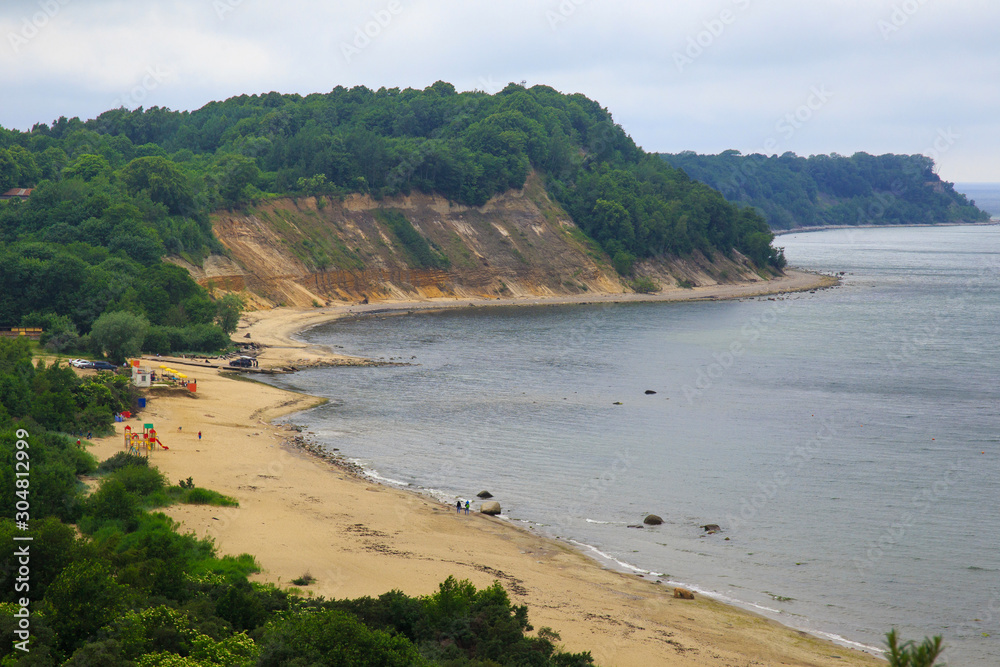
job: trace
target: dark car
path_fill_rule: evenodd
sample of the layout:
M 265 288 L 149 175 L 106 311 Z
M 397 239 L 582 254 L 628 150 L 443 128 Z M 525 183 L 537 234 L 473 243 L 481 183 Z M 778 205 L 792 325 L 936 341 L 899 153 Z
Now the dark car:
M 254 364 L 254 360 L 252 357 L 242 356 L 237 358 L 230 361 L 228 365 L 235 367 L 252 367 Z
M 98 370 L 105 370 L 114 371 L 118 368 L 115 365 L 105 361 L 95 361 L 88 367 Z

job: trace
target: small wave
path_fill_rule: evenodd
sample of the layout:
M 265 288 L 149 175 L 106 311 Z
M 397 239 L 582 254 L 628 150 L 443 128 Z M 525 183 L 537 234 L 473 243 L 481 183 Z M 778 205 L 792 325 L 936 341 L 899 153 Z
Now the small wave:
M 569 538 L 567 541 L 580 547 L 584 548 L 593 552 L 603 559 L 614 563 L 618 566 L 629 571 L 641 574 L 647 574 L 659 577 L 666 576 L 662 573 L 659 573 L 643 569 L 626 562 L 619 560 L 608 554 L 603 552 L 591 545 L 576 541 Z
M 606 521 L 596 520 L 587 518 L 584 520 L 588 523 L 604 525 L 625 525 L 625 522 Z
M 377 482 L 388 485 L 408 488 L 412 486 L 410 483 L 386 477 L 379 474 L 373 470 L 364 468 L 363 473 L 365 476 Z

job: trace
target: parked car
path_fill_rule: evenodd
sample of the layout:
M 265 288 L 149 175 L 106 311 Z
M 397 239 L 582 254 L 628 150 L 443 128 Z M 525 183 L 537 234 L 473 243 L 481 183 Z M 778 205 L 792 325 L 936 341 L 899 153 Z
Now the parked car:
M 83 359 L 69 359 L 69 364 L 77 368 L 89 368 L 93 362 Z
M 105 370 L 114 371 L 118 368 L 115 365 L 105 361 L 96 361 L 91 363 L 89 367 L 97 370 Z
M 254 364 L 254 358 L 246 356 L 242 356 L 237 358 L 230 361 L 228 365 L 235 367 L 252 367 Z

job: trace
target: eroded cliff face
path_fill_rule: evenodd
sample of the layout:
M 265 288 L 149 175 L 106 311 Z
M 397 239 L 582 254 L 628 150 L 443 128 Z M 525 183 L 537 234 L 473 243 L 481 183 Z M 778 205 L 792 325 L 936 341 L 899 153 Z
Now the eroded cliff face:
M 395 299 L 543 296 L 629 292 L 600 248 L 583 235 L 562 209 L 549 199 L 539 178 L 533 174 L 525 188 L 496 197 L 481 208 L 464 207 L 437 196 L 419 194 L 376 201 L 365 195 L 352 195 L 341 201 L 320 198 L 278 199 L 259 204 L 242 213 L 221 212 L 213 216 L 214 231 L 231 257 L 211 256 L 201 268 L 184 264 L 201 284 L 212 289 L 243 292 L 254 307 L 283 305 L 307 307 L 328 302 Z M 759 279 L 748 261 L 698 256 L 682 260 L 643 263 L 641 271 L 666 287 L 682 280 L 697 284 Z M 423 264 L 385 221 L 385 211 L 398 211 L 429 244 L 438 266 Z

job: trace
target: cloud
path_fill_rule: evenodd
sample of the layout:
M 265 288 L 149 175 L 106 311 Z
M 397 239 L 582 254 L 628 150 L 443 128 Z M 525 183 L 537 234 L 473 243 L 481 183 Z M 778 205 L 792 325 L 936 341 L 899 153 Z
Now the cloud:
M 22 128 L 63 115 L 92 117 L 119 101 L 189 110 L 232 95 L 268 92 L 325 92 L 337 86 L 423 87 L 444 79 L 459 88 L 496 90 L 515 80 L 594 97 L 646 150 L 758 150 L 784 117 L 804 104 L 813 86 L 828 86 L 834 97 L 780 143 L 784 149 L 802 152 L 914 152 L 922 150 L 940 127 L 955 126 L 968 144 L 949 152 L 947 169 L 967 180 L 1000 180 L 1000 167 L 987 158 L 1000 148 L 1000 45 L 995 37 L 1000 5 L 972 0 L 829 0 L 813 3 L 778 0 L 647 1 L 559 0 L 452 3 L 441 0 L 369 0 L 353 4 L 287 0 L 279 5 L 251 0 L 146 0 L 7 0 L 0 8 L 0 83 L 8 93 L 0 107 L 0 125 Z M 161 74 L 150 87 L 150 70 Z M 677 54 L 691 60 L 679 68 Z

